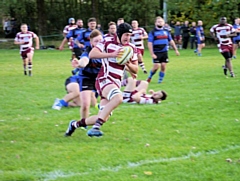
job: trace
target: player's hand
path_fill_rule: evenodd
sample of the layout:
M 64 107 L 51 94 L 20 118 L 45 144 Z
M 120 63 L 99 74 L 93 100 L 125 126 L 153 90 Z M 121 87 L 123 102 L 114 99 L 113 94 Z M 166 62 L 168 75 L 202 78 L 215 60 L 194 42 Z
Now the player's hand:
M 154 54 L 151 55 L 153 59 L 156 59 L 158 57 Z
M 59 46 L 59 50 L 61 51 L 65 48 L 63 46 Z
M 180 54 L 178 50 L 175 51 L 176 55 L 177 56 L 181 55 Z
M 77 68 L 79 64 L 78 59 L 76 58 L 74 58 L 71 62 L 73 68 Z
M 111 57 L 115 58 L 118 57 L 119 58 L 123 55 L 124 51 L 123 53 L 123 48 L 120 48 L 115 51 L 111 53 Z

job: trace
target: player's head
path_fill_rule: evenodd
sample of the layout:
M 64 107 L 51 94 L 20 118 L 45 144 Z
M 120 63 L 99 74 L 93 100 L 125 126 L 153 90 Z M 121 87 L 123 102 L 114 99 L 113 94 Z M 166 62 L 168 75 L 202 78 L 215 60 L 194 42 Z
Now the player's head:
M 75 24 L 75 19 L 73 18 L 69 18 L 68 23 L 71 25 Z
M 203 24 L 204 23 L 200 20 L 198 20 L 198 26 L 202 26 Z
M 108 23 L 109 30 L 108 28 L 109 34 L 113 35 L 116 34 L 117 28 L 116 27 L 116 23 L 111 21 L 111 22 Z
M 155 26 L 158 28 L 162 28 L 165 24 L 165 22 L 163 18 L 159 16 L 158 15 L 155 19 Z
M 97 22 L 96 18 L 92 17 L 93 18 L 89 18 L 88 21 L 88 27 L 92 30 L 96 29 Z
M 78 19 L 76 23 L 78 27 L 78 28 L 82 28 L 83 26 L 83 20 L 82 19 Z
M 219 22 L 220 22 L 221 25 L 225 25 L 227 22 L 227 18 L 225 17 L 221 17 Z
M 130 41 L 130 40 L 132 33 L 132 29 L 131 25 L 130 25 L 127 23 L 123 23 L 119 25 L 117 29 L 117 35 L 119 39 L 119 40 L 123 45 L 129 43 Z
M 123 23 L 124 23 L 124 19 L 123 18 L 119 18 L 117 21 L 117 26 L 118 26 Z
M 27 24 L 23 23 L 22 25 L 21 23 L 21 30 L 24 34 L 25 33 L 28 31 L 28 27 Z
M 178 26 L 180 26 L 181 22 L 180 24 L 180 21 L 177 21 L 176 24 Z
M 103 40 L 102 34 L 98 29 L 94 29 L 90 34 L 89 38 L 90 36 L 90 42 L 92 46 L 93 47 L 97 45 L 97 44 Z
M 131 24 L 133 29 L 137 29 L 139 24 L 138 25 L 138 21 L 136 20 L 132 20 L 132 23 Z
M 160 91 L 156 92 L 153 92 L 152 97 L 156 102 L 165 100 L 167 97 L 167 93 L 164 91 Z

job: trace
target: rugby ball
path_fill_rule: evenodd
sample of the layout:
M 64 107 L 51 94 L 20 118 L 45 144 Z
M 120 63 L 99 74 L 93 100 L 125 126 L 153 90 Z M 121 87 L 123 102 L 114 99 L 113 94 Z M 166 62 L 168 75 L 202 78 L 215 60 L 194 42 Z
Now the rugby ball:
M 123 65 L 127 63 L 133 56 L 133 48 L 129 46 L 126 46 L 122 47 L 122 49 L 119 54 L 116 58 L 116 62 L 121 65 Z

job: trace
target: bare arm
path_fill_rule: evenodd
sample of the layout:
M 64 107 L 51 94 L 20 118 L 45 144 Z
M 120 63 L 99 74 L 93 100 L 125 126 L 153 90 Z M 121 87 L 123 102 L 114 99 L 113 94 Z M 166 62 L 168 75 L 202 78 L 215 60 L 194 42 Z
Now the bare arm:
M 38 49 L 39 49 L 39 39 L 38 35 L 35 39 L 35 45 L 36 43 L 35 48 Z
M 172 40 L 171 39 L 170 44 L 173 48 L 174 49 L 177 56 L 181 55 L 180 54 L 176 46 L 174 41 Z
M 152 42 L 148 42 L 148 48 L 150 52 L 150 55 L 153 56 L 151 57 L 155 59 L 156 57 L 156 56 L 153 51 L 153 49 Z M 154 56 L 155 56 L 155 57 L 154 58 Z
M 98 48 L 94 47 L 90 52 L 89 54 L 89 58 L 93 59 L 104 58 L 117 57 L 119 52 L 120 52 L 120 49 L 115 51 L 111 53 L 101 52 Z
M 128 61 L 126 64 L 128 71 L 132 74 L 137 74 L 138 70 L 138 61 L 132 61 L 134 62 Z
M 84 45 L 80 43 L 78 39 L 77 39 L 73 42 L 80 48 L 84 48 Z
M 66 37 L 65 37 L 61 43 L 59 47 L 59 50 L 63 50 L 64 44 L 68 41 Z

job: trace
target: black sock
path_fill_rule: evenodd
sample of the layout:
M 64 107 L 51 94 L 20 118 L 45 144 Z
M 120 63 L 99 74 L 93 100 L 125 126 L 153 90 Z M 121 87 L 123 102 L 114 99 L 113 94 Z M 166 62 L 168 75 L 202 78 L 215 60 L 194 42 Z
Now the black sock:
M 80 127 L 86 127 L 87 126 L 85 120 L 85 118 L 82 118 L 79 122 L 78 120 L 76 124 L 77 128 Z

